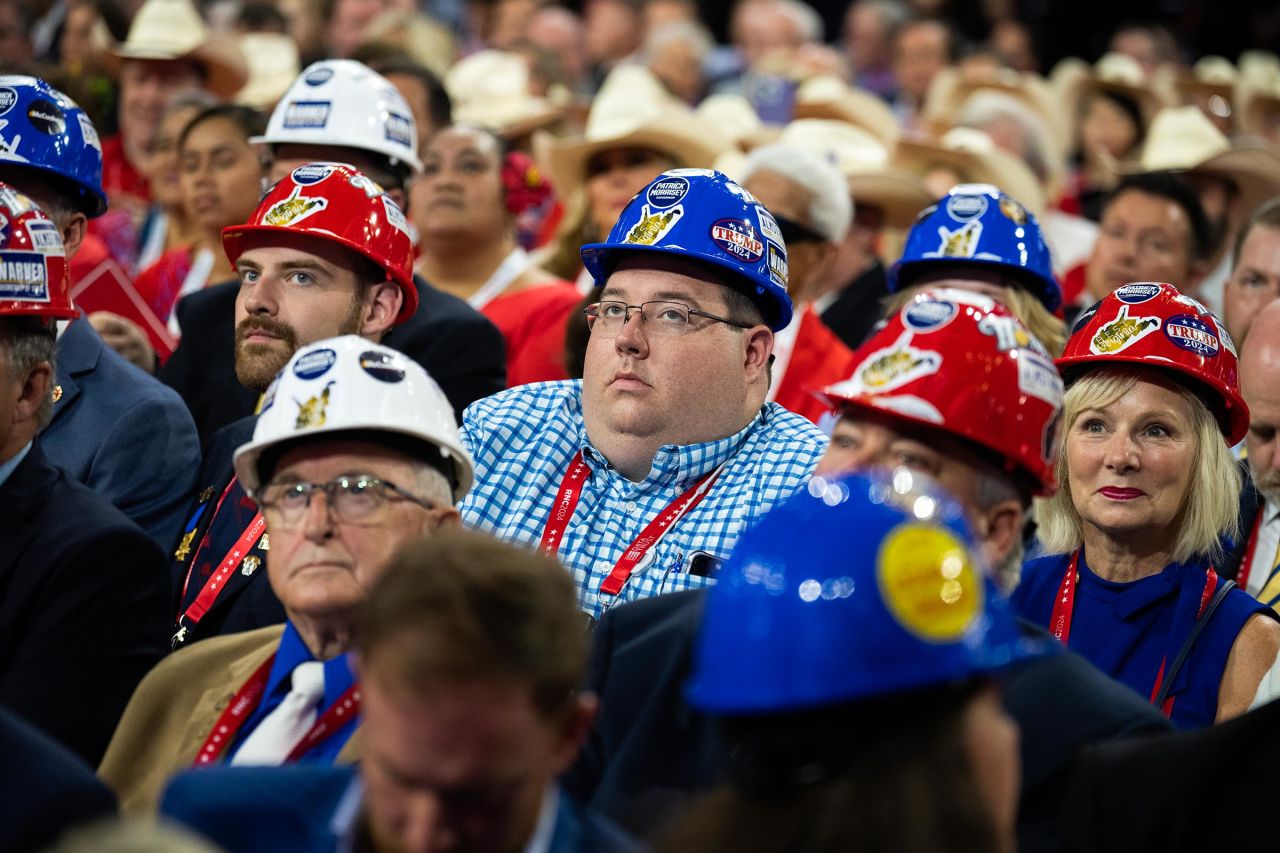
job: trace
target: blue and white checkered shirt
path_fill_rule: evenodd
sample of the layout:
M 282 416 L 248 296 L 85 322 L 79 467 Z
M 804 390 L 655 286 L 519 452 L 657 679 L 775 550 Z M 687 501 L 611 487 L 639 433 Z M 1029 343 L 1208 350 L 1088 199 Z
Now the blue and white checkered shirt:
M 573 573 L 582 609 L 596 618 L 612 604 L 710 584 L 711 579 L 688 572 L 699 553 L 721 560 L 728 556 L 741 533 L 807 481 L 826 447 L 827 437 L 810 422 L 774 403 L 768 403 L 748 426 L 729 438 L 688 446 L 665 445 L 657 451 L 648 477 L 636 484 L 614 470 L 588 440 L 582 416 L 580 380 L 523 385 L 475 402 L 463 414 L 462 440 L 476 461 L 476 483 L 460 506 L 464 522 L 504 540 L 538 547 L 562 481 L 575 454 L 580 451 L 590 471 L 575 512 L 561 539 L 558 557 Z M 600 593 L 599 587 L 640 532 L 699 478 L 729 460 L 703 500 L 669 530 L 634 571 L 618 597 Z

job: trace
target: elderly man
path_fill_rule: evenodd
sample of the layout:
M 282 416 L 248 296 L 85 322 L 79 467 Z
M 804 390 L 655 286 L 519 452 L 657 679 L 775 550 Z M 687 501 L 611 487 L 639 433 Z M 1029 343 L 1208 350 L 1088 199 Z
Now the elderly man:
M 242 281 L 225 294 L 233 298 L 234 334 L 228 317 L 226 334 L 234 352 L 235 375 L 242 386 L 260 395 L 299 347 L 336 335 L 353 334 L 394 347 L 400 327 L 415 316 L 419 293 L 411 277 L 411 244 L 402 212 L 368 177 L 343 164 L 315 164 L 296 169 L 264 198 L 250 223 L 224 231 L 224 246 Z M 228 559 L 262 562 L 267 557 L 264 539 L 249 535 L 261 516 L 234 473 L 231 454 L 254 430 L 252 415 L 227 426 L 212 441 L 199 480 L 200 490 L 173 555 L 175 581 L 181 591 L 174 646 L 212 635 L 273 625 L 285 617 L 269 585 L 250 567 L 211 588 L 218 567 Z M 203 380 L 216 386 L 216 373 Z
M 354 635 L 356 610 L 396 549 L 403 543 L 457 522 L 453 501 L 466 490 L 472 475 L 471 461 L 459 443 L 451 408 L 425 371 L 403 355 L 352 335 L 303 347 L 293 357 L 265 402 L 251 441 L 235 452 L 236 476 L 263 509 L 250 538 L 271 536 L 266 575 L 287 616 L 288 623 L 209 640 L 168 658 L 147 676 L 129 703 L 99 773 L 115 789 L 126 812 L 151 810 L 167 777 L 184 766 L 229 761 L 236 764 L 329 763 L 354 759 L 357 745 L 351 739 L 361 701 L 347 657 Z M 259 568 L 250 558 L 221 562 L 207 590 L 214 590 L 229 577 Z
M 766 400 L 774 334 L 790 322 L 793 308 L 786 291 L 787 257 L 777 222 L 751 194 L 718 172 L 684 168 L 659 175 L 628 204 L 605 242 L 583 246 L 582 258 L 600 288 L 599 301 L 587 307 L 590 332 L 583 379 L 514 388 L 471 406 L 464 415 L 463 439 L 477 460 L 477 484 L 461 506 L 465 523 L 556 555 L 575 574 L 582 609 L 596 617 L 615 602 L 707 585 L 742 529 L 805 481 L 825 446 L 825 438 L 812 424 Z
M 784 143 L 777 143 L 753 149 L 742 170 L 741 183 L 774 215 L 787 249 L 789 295 L 795 304 L 802 307 L 799 316 L 775 335 L 772 380 L 767 398 L 816 422 L 828 409 L 811 392 L 845 378 L 852 368 L 852 352 L 822 320 L 811 304 L 815 284 L 827 275 L 851 224 L 853 206 L 840 171 L 815 151 Z
M 272 154 L 271 179 L 286 182 L 296 169 L 313 161 L 351 164 L 386 193 L 399 210 L 406 210 L 408 183 L 421 171 L 413 110 L 389 81 L 360 63 L 349 60 L 331 60 L 312 64 L 297 78 L 273 111 L 265 136 L 252 140 L 266 144 Z M 438 382 L 458 413 L 473 401 L 506 387 L 503 337 L 489 321 L 458 298 L 441 292 L 415 275 L 405 299 L 417 306 L 382 342 L 419 362 Z M 217 429 L 252 413 L 260 388 L 237 382 L 231 366 L 238 361 L 235 331 L 237 286 L 231 282 L 195 293 L 181 301 L 176 309 L 184 338 L 158 376 L 180 393 L 191 409 L 206 446 Z M 337 334 L 336 328 L 317 337 Z
M 826 390 L 839 415 L 830 445 L 817 470 L 822 477 L 865 468 L 902 466 L 927 475 L 952 493 L 968 515 L 985 561 L 997 571 L 997 581 L 1008 587 L 1015 579 L 1031 498 L 1055 489 L 1053 470 L 1063 387 L 1055 369 L 1016 317 L 988 296 L 957 290 L 926 290 L 913 298 L 856 352 L 857 365 L 849 379 Z M 661 820 L 717 775 L 714 736 L 707 718 L 692 712 L 684 702 L 682 688 L 705 595 L 696 591 L 620 607 L 606 615 L 597 627 L 589 686 L 600 696 L 603 710 L 581 758 L 565 778 L 566 789 L 628 828 L 640 830 Z M 1005 704 L 1023 730 L 1020 850 L 1055 850 L 1060 836 L 1059 809 L 1065 772 L 1081 742 L 1133 732 L 1163 730 L 1168 724 L 1138 696 L 1111 681 L 1076 655 L 1063 655 L 1022 670 L 1006 687 Z M 974 375 L 988 376 L 990 382 L 974 383 Z
M 193 490 L 200 457 L 199 443 L 191 417 L 174 391 L 131 366 L 106 345 L 88 321 L 77 318 L 59 335 L 52 415 L 42 434 L 42 447 L 51 461 L 116 505 L 163 548 L 169 548 L 177 536 Z M 16 98 L 6 121 L 13 138 L 8 157 L 0 156 L 0 178 L 31 198 L 52 218 L 68 257 L 74 293 L 100 294 L 105 287 L 123 299 L 119 281 L 107 269 L 118 269 L 97 238 L 87 233 L 87 220 L 106 211 L 106 199 L 101 187 L 102 157 L 95 129 L 85 113 L 62 93 L 33 76 L 2 76 L 0 86 Z M 95 257 L 86 277 L 77 277 L 77 259 L 86 254 Z M 40 126 L 42 108 L 56 124 Z
M 91 764 L 97 763 L 134 686 L 163 653 L 168 590 L 160 549 L 104 497 L 90 491 L 48 460 L 36 435 L 49 418 L 52 405 L 55 343 L 54 320 L 77 316 L 70 299 L 66 261 L 56 227 L 30 199 L 0 183 L 0 415 L 0 579 L 0 704 L 42 729 Z
M 480 535 L 451 533 L 422 540 L 401 551 L 364 606 L 357 644 L 363 699 L 363 759 L 359 768 L 226 768 L 183 774 L 168 789 L 161 810 L 231 850 L 387 850 L 548 851 L 552 853 L 620 853 L 640 849 L 609 823 L 558 793 L 555 778 L 576 754 L 593 716 L 595 700 L 578 691 L 587 643 L 571 580 L 555 562 Z
M 1280 197 L 1260 206 L 1242 227 L 1237 237 L 1233 254 L 1233 268 L 1224 288 L 1224 321 L 1237 346 L 1242 347 L 1256 317 L 1271 302 L 1280 297 Z

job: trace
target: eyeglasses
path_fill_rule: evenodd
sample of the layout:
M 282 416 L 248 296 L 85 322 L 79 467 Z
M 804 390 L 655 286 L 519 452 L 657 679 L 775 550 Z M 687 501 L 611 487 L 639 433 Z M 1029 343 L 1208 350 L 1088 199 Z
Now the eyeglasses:
M 339 522 L 356 525 L 377 523 L 388 505 L 393 500 L 407 500 L 426 509 L 435 509 L 436 505 L 383 480 L 366 477 L 340 477 L 322 484 L 305 482 L 299 483 L 267 484 L 261 491 L 257 501 L 263 510 L 271 513 L 277 526 L 294 526 L 302 520 L 315 493 L 323 493 L 329 510 Z
M 632 310 L 638 310 L 646 331 L 652 335 L 664 337 L 675 337 L 685 334 L 690 328 L 691 317 L 695 316 L 705 318 L 741 329 L 751 328 L 753 324 L 747 324 L 691 308 L 681 303 L 666 301 L 649 301 L 636 306 L 617 301 L 603 301 L 586 306 L 584 310 L 590 332 L 610 336 L 618 335 L 630 318 Z

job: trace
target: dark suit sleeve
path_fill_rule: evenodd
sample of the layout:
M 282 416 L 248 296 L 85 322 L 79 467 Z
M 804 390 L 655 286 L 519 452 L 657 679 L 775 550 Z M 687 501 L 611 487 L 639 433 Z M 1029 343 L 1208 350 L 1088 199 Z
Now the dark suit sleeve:
M 160 548 L 138 529 L 116 526 L 97 536 L 84 538 L 51 557 L 26 608 L 29 618 L 0 683 L 0 703 L 44 730 L 95 768 L 99 763 L 131 693 L 146 672 L 160 659 L 167 647 L 168 581 Z
M 582 803 L 590 803 L 601 778 L 606 758 L 601 729 L 598 724 L 593 726 L 575 762 L 561 778 L 561 786 L 572 798 Z M 605 613 L 594 628 L 590 662 L 583 689 L 601 699 L 606 696 L 615 622 L 614 611 Z

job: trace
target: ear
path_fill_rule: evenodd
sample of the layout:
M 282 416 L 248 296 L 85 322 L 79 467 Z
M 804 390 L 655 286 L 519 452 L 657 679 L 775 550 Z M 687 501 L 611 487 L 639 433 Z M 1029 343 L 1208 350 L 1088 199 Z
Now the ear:
M 557 775 L 567 770 L 577 757 L 593 725 L 598 709 L 599 702 L 595 694 L 587 692 L 576 696 L 572 707 L 566 712 L 563 720 L 559 722 L 557 757 Z
M 13 413 L 15 423 L 34 422 L 41 408 L 50 397 L 54 373 L 52 365 L 48 362 L 42 361 L 33 366 L 26 376 L 18 378 L 20 385 L 19 395 L 14 404 Z
M 758 378 L 764 376 L 767 372 L 774 345 L 774 334 L 766 325 L 758 325 L 744 331 L 744 367 L 746 371 L 748 381 L 753 382 Z
M 435 510 L 436 514 L 436 529 L 455 530 L 460 528 L 461 524 L 461 519 L 459 511 L 453 506 L 439 507 Z
M 976 520 L 977 533 L 984 543 L 984 553 L 992 567 L 998 567 L 1007 559 L 1021 540 L 1025 512 L 1019 501 L 1010 499 L 998 503 L 982 512 Z
M 72 213 L 62 228 L 62 236 L 65 252 L 68 260 L 75 254 L 82 243 L 87 232 L 87 218 L 85 214 L 80 212 Z
M 371 285 L 367 296 L 364 315 L 359 334 L 371 340 L 379 340 L 393 326 L 402 306 L 404 297 L 399 285 L 392 281 L 388 280 Z

